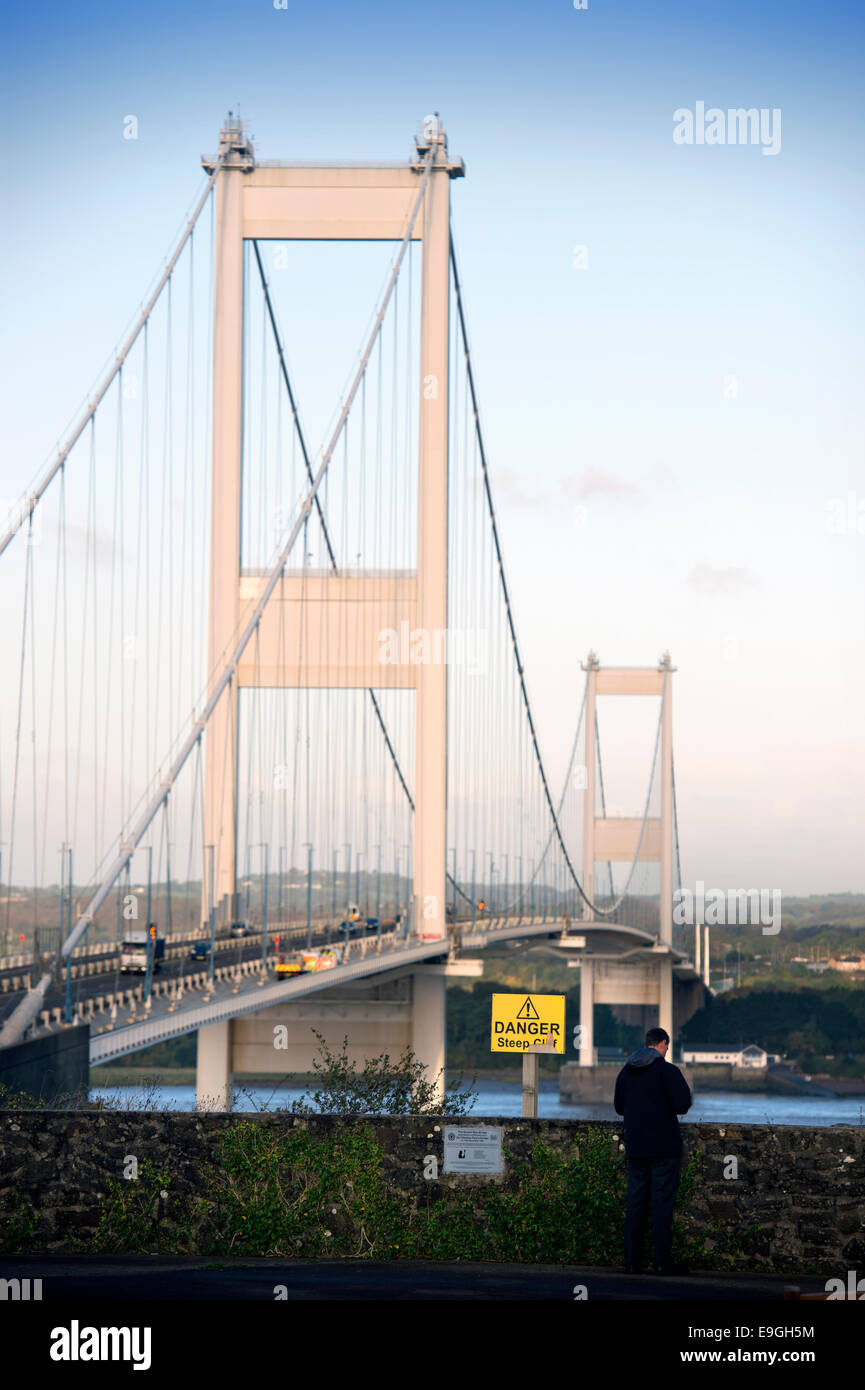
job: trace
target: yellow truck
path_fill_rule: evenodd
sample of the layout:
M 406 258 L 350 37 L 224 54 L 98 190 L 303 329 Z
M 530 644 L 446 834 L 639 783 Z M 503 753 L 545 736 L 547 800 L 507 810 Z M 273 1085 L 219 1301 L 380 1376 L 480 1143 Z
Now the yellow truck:
M 275 942 L 276 952 L 273 968 L 277 978 L 290 979 L 305 973 L 314 973 L 334 967 L 338 961 L 338 952 L 333 948 L 326 947 L 317 949 L 294 951 L 296 950 L 280 949 L 278 938 Z

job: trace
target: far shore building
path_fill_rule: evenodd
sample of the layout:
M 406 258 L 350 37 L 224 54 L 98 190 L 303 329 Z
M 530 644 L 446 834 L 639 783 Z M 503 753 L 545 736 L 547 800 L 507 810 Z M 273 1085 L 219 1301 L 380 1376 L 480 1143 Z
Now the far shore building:
M 716 1064 L 759 1069 L 782 1060 L 778 1054 L 771 1054 L 754 1044 L 732 1046 L 712 1044 L 695 1044 L 682 1050 L 682 1060 L 684 1064 Z
M 805 963 L 805 968 L 812 973 L 822 974 L 829 970 L 855 975 L 865 974 L 865 957 L 859 956 L 848 955 L 839 957 L 832 957 L 826 960 Z M 802 963 L 801 958 L 793 958 L 793 963 Z
M 858 974 L 865 972 L 865 957 L 849 955 L 831 958 L 828 962 L 828 968 L 844 973 Z

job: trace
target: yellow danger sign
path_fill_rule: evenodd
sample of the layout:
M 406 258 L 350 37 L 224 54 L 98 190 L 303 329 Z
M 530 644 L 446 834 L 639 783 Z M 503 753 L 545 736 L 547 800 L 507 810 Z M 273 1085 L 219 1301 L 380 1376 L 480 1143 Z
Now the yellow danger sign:
M 493 994 L 492 1001 L 491 1051 L 499 1053 L 535 1051 L 564 1053 L 565 995 L 510 994 Z

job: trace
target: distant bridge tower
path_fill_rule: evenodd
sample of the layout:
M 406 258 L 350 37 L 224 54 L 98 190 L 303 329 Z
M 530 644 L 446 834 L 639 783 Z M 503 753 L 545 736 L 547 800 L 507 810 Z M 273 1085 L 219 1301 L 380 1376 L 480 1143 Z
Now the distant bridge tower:
M 223 920 L 235 914 L 237 901 L 237 745 L 239 688 L 373 688 L 383 683 L 377 634 L 385 627 L 444 631 L 447 624 L 447 573 L 449 361 L 449 250 L 450 178 L 464 174 L 463 162 L 449 160 L 445 131 L 437 117 L 426 119 L 414 162 L 352 166 L 268 161 L 258 166 L 243 123 L 229 118 L 220 134 L 221 167 L 216 182 L 214 297 L 213 411 L 209 670 L 221 669 L 243 617 L 261 593 L 265 579 L 241 571 L 243 239 L 316 240 L 403 240 L 417 194 L 423 158 L 433 149 L 433 166 L 411 236 L 422 244 L 421 291 L 417 573 L 347 577 L 338 572 L 305 580 L 285 574 L 263 613 L 253 657 L 251 648 L 211 719 L 206 736 L 204 844 L 214 846 L 215 903 Z M 414 836 L 412 924 L 425 939 L 446 939 L 446 742 L 447 664 L 443 662 L 388 665 L 387 686 L 415 690 Z M 412 1037 L 414 1049 L 435 1070 L 444 1062 L 444 978 L 417 975 Z M 215 1046 L 214 1084 L 221 1088 L 227 1042 Z M 351 643 L 346 640 L 338 610 L 350 598 L 352 615 Z M 215 1025 L 199 1037 L 201 1045 L 225 1025 Z M 204 168 L 212 173 L 216 161 L 203 159 Z
M 584 723 L 586 780 L 583 821 L 583 884 L 588 900 L 595 901 L 595 862 L 610 862 L 657 861 L 660 867 L 659 902 L 659 941 L 655 949 L 656 959 L 621 964 L 589 954 L 581 958 L 580 1065 L 593 1064 L 593 1008 L 595 1003 L 632 1004 L 657 1008 L 659 1024 L 674 1038 L 674 982 L 672 949 L 673 869 L 672 696 L 672 663 L 668 652 L 663 654 L 657 668 L 602 668 L 593 651 L 581 668 L 586 671 L 586 699 Z M 598 816 L 596 809 L 595 720 L 598 695 L 658 696 L 662 697 L 660 749 L 661 802 L 660 816 L 643 818 Z M 584 902 L 583 920 L 605 922 Z

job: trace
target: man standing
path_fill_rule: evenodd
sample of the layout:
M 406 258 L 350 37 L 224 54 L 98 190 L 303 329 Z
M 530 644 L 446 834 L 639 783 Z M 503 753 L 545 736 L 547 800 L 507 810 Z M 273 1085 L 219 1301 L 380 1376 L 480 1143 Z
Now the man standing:
M 692 1103 L 690 1088 L 678 1068 L 664 1059 L 671 1039 L 662 1028 L 650 1028 L 647 1033 L 644 1046 L 633 1053 L 617 1077 L 614 1098 L 615 1111 L 624 1116 L 625 1142 L 628 1176 L 625 1231 L 625 1266 L 627 1272 L 642 1273 L 642 1251 L 648 1215 L 651 1206 L 655 1274 L 671 1273 L 672 1219 L 681 1163 L 682 1144 L 677 1115 L 687 1113 Z

